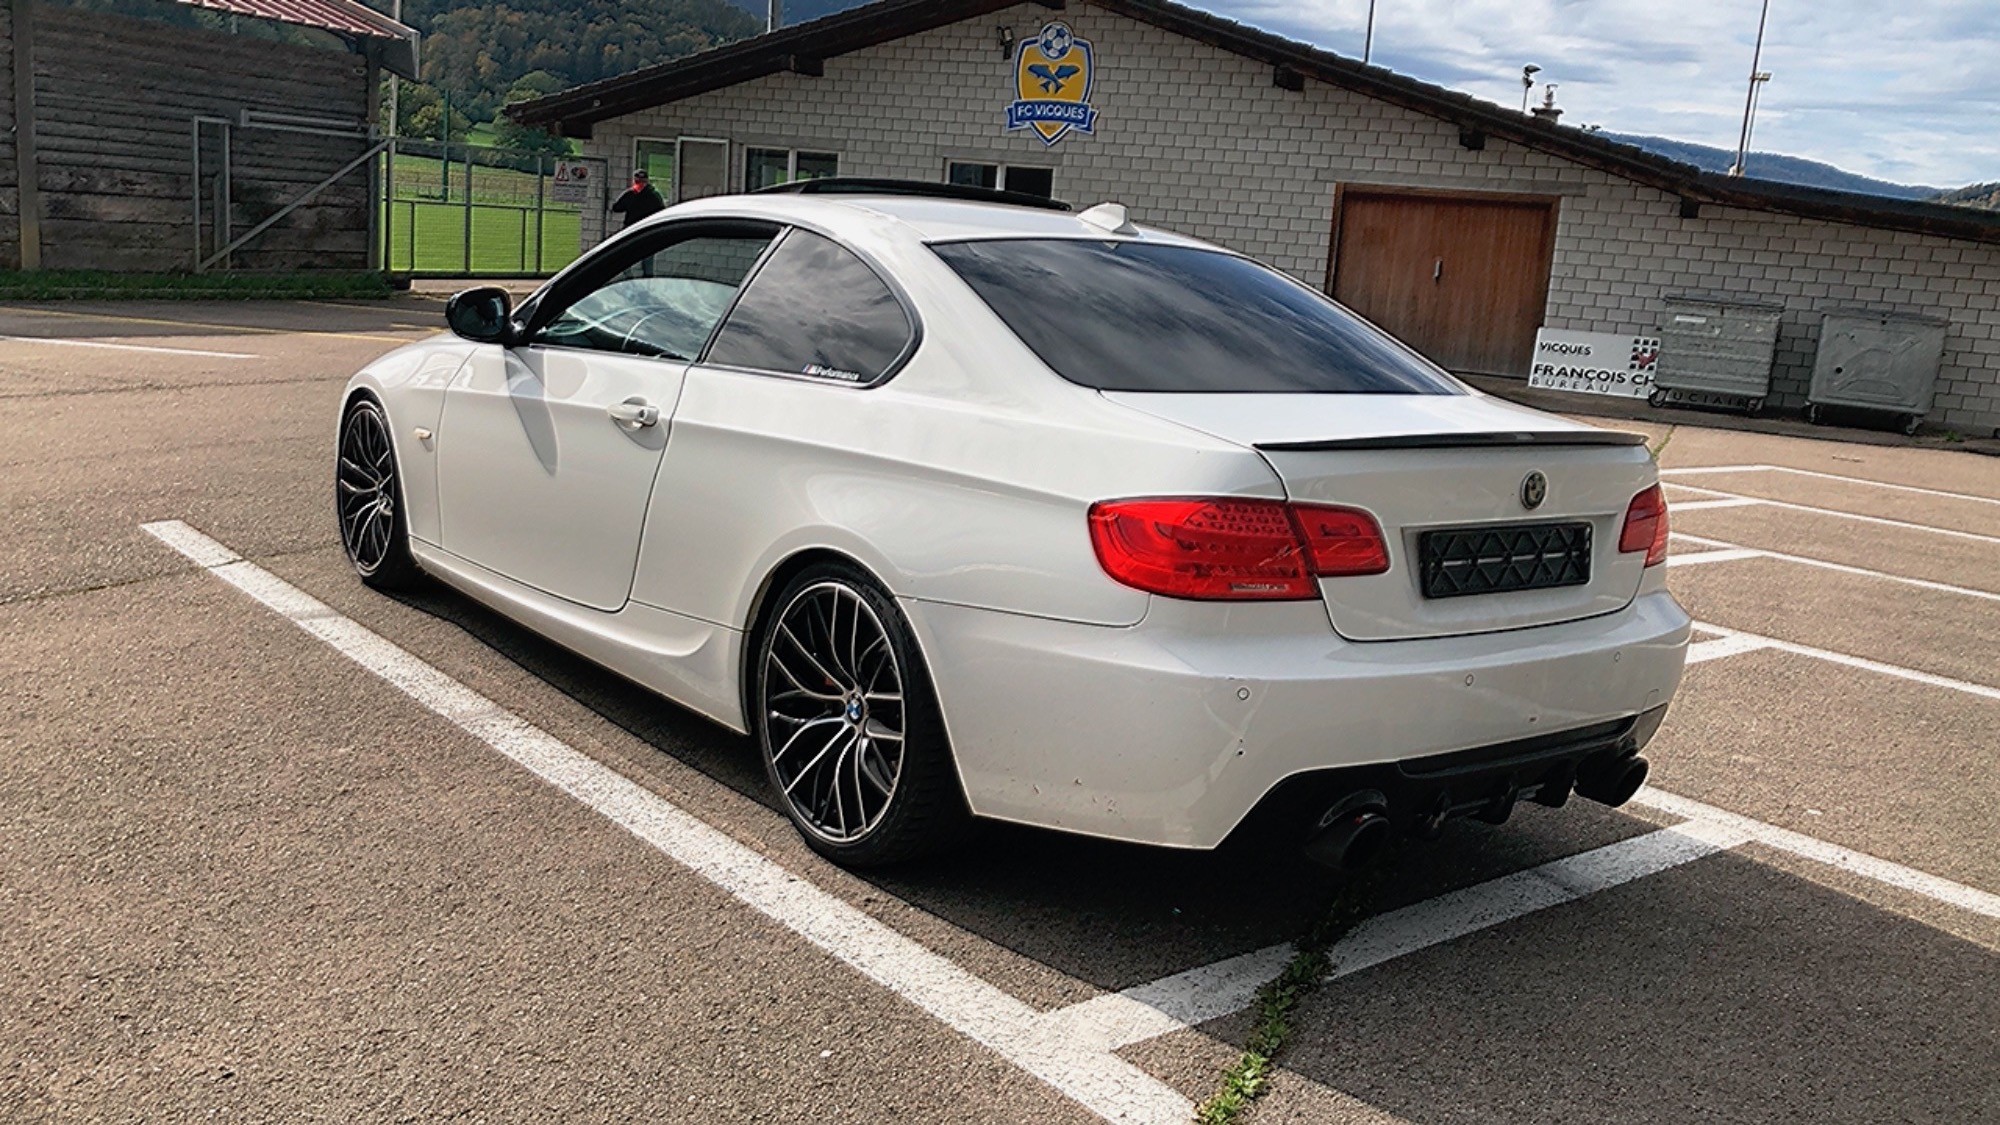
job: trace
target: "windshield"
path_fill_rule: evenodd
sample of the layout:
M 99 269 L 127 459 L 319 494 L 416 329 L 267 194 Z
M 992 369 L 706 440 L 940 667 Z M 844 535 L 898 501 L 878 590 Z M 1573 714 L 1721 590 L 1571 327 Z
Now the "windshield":
M 1437 368 L 1332 301 L 1272 269 L 1233 255 L 1209 250 L 1125 241 L 1023 239 L 944 243 L 931 247 L 1047 365 L 1068 381 L 1100 390 L 1176 393 L 1224 392 L 1458 394 L 1461 389 Z

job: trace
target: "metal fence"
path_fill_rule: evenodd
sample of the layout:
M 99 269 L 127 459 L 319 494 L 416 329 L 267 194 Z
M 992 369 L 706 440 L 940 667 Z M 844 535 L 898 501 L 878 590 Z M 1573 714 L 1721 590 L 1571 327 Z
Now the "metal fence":
M 421 277 L 547 276 L 562 268 L 605 235 L 606 205 L 605 163 L 598 158 L 564 156 L 397 137 L 389 141 L 382 158 L 383 201 L 380 222 L 384 267 L 391 272 Z

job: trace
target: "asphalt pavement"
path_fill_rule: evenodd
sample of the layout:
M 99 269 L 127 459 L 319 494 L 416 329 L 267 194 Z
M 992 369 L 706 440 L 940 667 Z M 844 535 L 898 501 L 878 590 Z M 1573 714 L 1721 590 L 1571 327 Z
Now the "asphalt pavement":
M 0 1120 L 1166 1121 L 1188 1118 L 1243 1048 L 1248 994 L 1348 887 L 1281 848 L 1187 855 L 996 827 L 950 863 L 858 877 L 816 859 L 771 804 L 751 746 L 442 589 L 388 599 L 356 583 L 334 538 L 328 468 L 339 388 L 370 357 L 437 330 L 434 300 L 314 302 L 61 304 L 0 310 L 0 702 Z M 1627 809 L 1525 807 L 1504 827 L 1465 823 L 1385 856 L 1372 919 L 1333 952 L 1337 975 L 1305 1002 L 1257 1122 L 2000 1121 L 2000 460 L 1928 445 L 1744 432 L 1648 420 L 1675 507 L 1670 584 L 1703 626 L 1683 692 L 1652 750 L 1652 788 Z

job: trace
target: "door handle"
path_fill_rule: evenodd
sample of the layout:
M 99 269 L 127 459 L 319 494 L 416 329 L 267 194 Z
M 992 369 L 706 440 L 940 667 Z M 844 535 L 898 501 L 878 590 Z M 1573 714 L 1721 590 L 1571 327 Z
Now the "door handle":
M 635 430 L 656 425 L 659 420 L 659 409 L 640 398 L 634 397 L 607 407 L 607 413 L 611 419 L 622 427 Z

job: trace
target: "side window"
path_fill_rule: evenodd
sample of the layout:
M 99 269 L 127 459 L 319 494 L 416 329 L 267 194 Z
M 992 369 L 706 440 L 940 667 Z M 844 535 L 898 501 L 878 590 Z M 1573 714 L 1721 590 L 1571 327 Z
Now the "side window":
M 905 310 L 878 275 L 852 253 L 820 235 L 796 229 L 789 233 L 756 275 L 717 336 L 707 359 L 714 364 L 813 376 L 851 383 L 870 383 L 884 376 L 911 344 L 915 330 Z
M 630 264 L 603 283 L 589 289 L 555 315 L 533 336 L 533 343 L 690 360 L 697 356 L 771 237 L 746 233 L 690 237 L 675 241 Z

